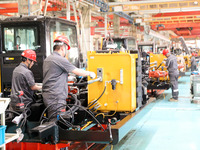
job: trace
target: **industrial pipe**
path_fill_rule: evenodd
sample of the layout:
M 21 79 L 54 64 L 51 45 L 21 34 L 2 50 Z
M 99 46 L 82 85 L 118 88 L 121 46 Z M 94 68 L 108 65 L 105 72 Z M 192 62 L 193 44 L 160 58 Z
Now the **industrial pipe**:
M 150 69 L 158 66 L 156 65 L 154 65 L 150 67 L 148 68 Z
M 157 65 L 157 61 L 153 61 L 155 62 L 150 63 L 150 65 L 154 64 Z
M 82 86 L 94 83 L 95 82 L 97 82 L 101 80 L 101 77 L 97 77 L 97 79 L 91 80 L 86 82 L 80 83 L 68 83 L 68 86 Z

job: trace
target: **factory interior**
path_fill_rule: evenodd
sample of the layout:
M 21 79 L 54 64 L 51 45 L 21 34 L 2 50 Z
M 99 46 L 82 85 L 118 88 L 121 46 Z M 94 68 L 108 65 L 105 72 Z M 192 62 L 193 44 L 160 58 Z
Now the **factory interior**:
M 200 143 L 198 138 L 200 133 L 200 0 L 0 0 L 0 122 L 0 149 L 5 150 L 200 150 Z

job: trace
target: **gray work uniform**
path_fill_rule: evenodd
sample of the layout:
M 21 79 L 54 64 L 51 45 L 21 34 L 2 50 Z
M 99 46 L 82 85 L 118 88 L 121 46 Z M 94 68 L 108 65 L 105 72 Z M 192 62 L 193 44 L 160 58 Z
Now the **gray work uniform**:
M 68 73 L 73 71 L 76 67 L 70 63 L 67 59 L 63 57 L 57 52 L 53 52 L 53 54 L 52 54 L 44 60 L 43 69 L 43 81 L 42 94 L 44 103 L 47 108 L 49 105 L 48 112 L 48 117 L 52 117 L 51 116 L 55 117 L 58 111 L 66 107 L 62 107 L 60 106 L 66 105 L 66 100 L 68 96 Z M 62 104 L 57 104 L 60 103 Z
M 166 66 L 169 73 L 170 80 L 172 91 L 172 96 L 174 99 L 178 99 L 178 93 L 179 95 L 178 86 L 178 78 L 179 74 L 178 67 L 177 59 L 174 55 L 170 55 L 167 59 L 166 62 Z
M 191 72 L 195 71 L 196 69 L 196 64 L 197 66 L 196 60 L 194 56 L 192 56 L 191 59 Z
M 23 91 L 24 93 L 22 97 L 21 95 L 21 99 L 24 104 L 27 105 L 28 103 L 33 101 L 33 96 L 34 92 L 30 87 L 35 85 L 35 82 L 33 74 L 24 63 L 20 63 L 20 65 L 15 68 L 13 72 L 12 79 L 11 97 L 11 105 L 15 105 L 20 102 L 20 100 L 16 94 L 19 91 Z

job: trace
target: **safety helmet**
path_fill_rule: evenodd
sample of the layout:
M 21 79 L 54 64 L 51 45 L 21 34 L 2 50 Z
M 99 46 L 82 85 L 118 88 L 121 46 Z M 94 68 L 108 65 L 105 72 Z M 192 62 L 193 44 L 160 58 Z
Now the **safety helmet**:
M 28 49 L 24 51 L 23 51 L 21 55 L 22 56 L 26 58 L 34 61 L 37 62 L 36 59 L 36 55 L 35 51 L 31 50 L 32 49 Z
M 54 45 L 61 45 L 66 44 L 68 47 L 68 51 L 70 48 L 69 41 L 67 37 L 65 36 L 57 36 L 54 41 Z
M 192 56 L 195 56 L 195 53 L 192 53 Z
M 164 49 L 163 51 L 163 55 L 167 56 L 166 55 L 170 52 L 169 51 L 168 49 Z

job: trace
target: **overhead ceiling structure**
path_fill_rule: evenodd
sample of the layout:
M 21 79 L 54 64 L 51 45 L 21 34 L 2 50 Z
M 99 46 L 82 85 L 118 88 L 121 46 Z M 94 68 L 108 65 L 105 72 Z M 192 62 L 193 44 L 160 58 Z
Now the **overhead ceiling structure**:
M 18 0 L 11 0 L 9 1 L 0 1 L 0 15 L 8 16 L 12 16 L 18 14 L 19 11 L 18 6 L 19 8 L 18 4 Z M 48 9 L 51 8 L 51 10 L 55 11 L 59 9 L 53 8 L 53 10 L 51 6 L 50 5 Z M 37 4 L 38 3 L 34 3 L 34 0 L 31 7 L 35 7 L 33 6 Z M 26 1 L 28 0 L 24 0 L 24 3 L 28 2 Z M 44 2 L 43 5 L 44 7 Z
M 92 16 L 92 22 L 96 23 L 97 27 L 105 27 L 104 21 L 104 17 L 103 13 L 107 12 L 106 13 L 108 18 L 108 22 L 112 27 L 113 23 L 113 14 L 116 14 L 120 16 L 120 26 L 129 26 L 133 23 L 136 18 L 141 18 L 143 23 L 150 25 L 152 30 L 157 31 L 170 30 L 174 32 L 173 38 L 177 38 L 180 36 L 184 36 L 187 40 L 187 38 L 194 39 L 200 37 L 200 0 L 138 0 L 118 2 L 117 0 L 111 0 L 107 3 L 102 0 L 77 0 L 78 2 L 83 3 L 89 3 L 92 7 L 95 6 L 99 7 L 99 11 L 96 11 Z M 66 9 L 68 0 L 31 0 L 34 2 L 31 7 L 37 6 L 39 2 L 42 13 L 45 8 L 45 2 L 47 2 L 47 12 L 61 12 L 59 17 L 66 18 Z M 16 15 L 19 11 L 18 1 L 29 1 L 27 0 L 0 0 L 0 15 L 7 16 L 11 16 Z M 31 14 L 39 10 L 36 10 L 32 9 Z M 74 19 L 74 16 L 71 16 L 71 19 Z M 43 14 L 39 13 L 37 14 Z
M 179 36 L 184 36 L 184 38 L 188 39 L 194 39 L 198 37 L 200 37 L 200 11 L 195 11 L 191 12 L 184 12 L 174 13 L 170 13 L 160 14 L 162 13 L 157 14 L 150 18 L 144 18 L 144 21 L 150 23 L 153 30 L 159 31 L 164 30 L 170 30 L 175 32 L 178 36 L 174 36 L 171 38 L 179 38 Z
M 172 38 L 179 38 L 179 36 L 183 36 L 186 39 L 195 39 L 199 37 L 200 37 L 200 0 L 155 0 L 147 1 L 149 0 L 145 0 L 141 1 L 132 1 L 124 3 L 123 2 L 119 2 L 109 3 L 110 7 L 110 11 L 114 10 L 117 8 L 121 7 L 122 11 L 124 12 L 131 13 L 137 15 L 142 15 L 143 22 L 150 25 L 153 30 L 156 31 L 170 30 L 174 32 L 178 36 L 172 36 Z M 149 15 L 152 17 L 143 17 L 147 15 Z

